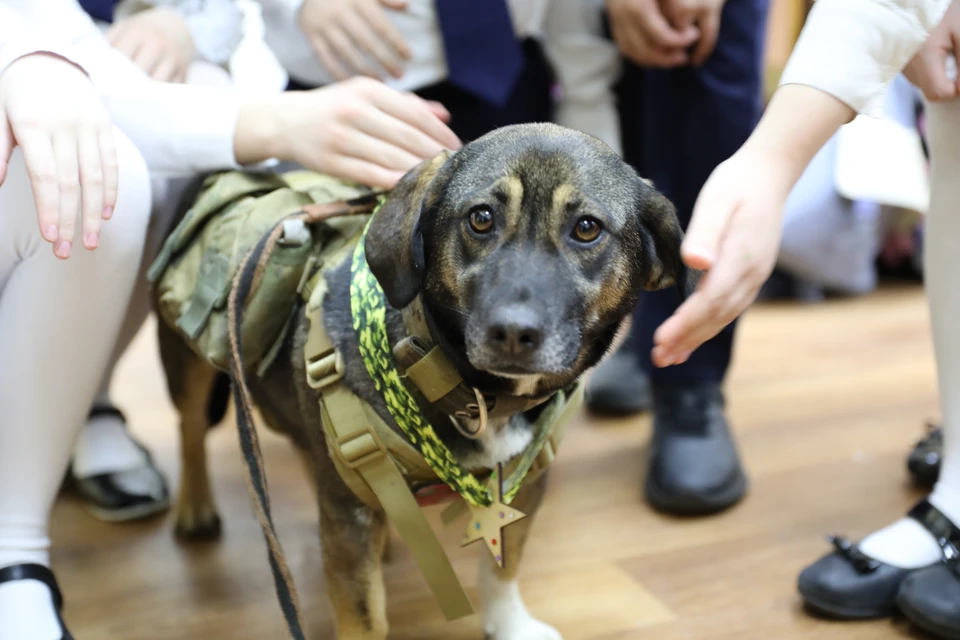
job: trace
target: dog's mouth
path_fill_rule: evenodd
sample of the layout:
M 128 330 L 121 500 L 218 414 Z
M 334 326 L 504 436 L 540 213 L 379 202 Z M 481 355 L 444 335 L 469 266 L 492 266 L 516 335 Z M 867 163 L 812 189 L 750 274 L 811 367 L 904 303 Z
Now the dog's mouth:
M 520 365 L 509 365 L 511 366 L 501 367 L 494 369 L 487 369 L 487 373 L 500 377 L 511 378 L 518 378 L 533 375 L 542 375 L 544 372 Z

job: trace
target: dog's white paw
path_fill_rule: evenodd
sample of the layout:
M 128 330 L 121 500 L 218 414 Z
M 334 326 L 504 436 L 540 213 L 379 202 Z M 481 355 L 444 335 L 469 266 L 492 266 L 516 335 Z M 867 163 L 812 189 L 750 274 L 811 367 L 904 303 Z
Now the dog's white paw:
M 490 640 L 562 640 L 561 634 L 554 628 L 536 619 L 524 611 L 523 615 L 518 615 L 506 620 L 489 621 L 485 629 L 485 639 Z

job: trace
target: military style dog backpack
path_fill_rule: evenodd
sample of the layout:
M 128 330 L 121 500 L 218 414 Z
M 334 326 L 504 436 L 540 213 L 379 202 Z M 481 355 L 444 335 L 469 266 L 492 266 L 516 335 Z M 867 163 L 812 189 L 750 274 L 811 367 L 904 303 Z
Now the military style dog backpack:
M 228 335 L 227 302 L 233 280 L 244 256 L 282 220 L 312 204 L 320 205 L 351 200 L 371 193 L 371 189 L 305 170 L 281 174 L 228 171 L 206 177 L 195 201 L 167 239 L 148 273 L 162 319 L 177 330 L 197 354 L 224 372 L 230 369 L 230 347 Z M 243 362 L 250 370 L 264 371 L 283 342 L 302 280 L 330 254 L 359 235 L 370 216 L 338 216 L 318 224 L 308 224 L 300 220 L 285 220 L 281 238 L 263 268 L 262 277 L 246 304 L 243 331 Z

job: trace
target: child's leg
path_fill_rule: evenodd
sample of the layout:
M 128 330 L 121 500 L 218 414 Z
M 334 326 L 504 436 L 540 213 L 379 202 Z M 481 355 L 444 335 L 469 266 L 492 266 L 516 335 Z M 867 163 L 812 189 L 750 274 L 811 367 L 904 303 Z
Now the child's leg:
M 960 103 L 952 101 L 927 105 L 932 163 L 932 186 L 930 210 L 925 220 L 924 270 L 936 356 L 943 425 L 943 451 L 940 477 L 930 498 L 930 502 L 960 527 L 960 332 L 957 327 L 960 316 L 960 287 L 956 284 L 960 269 L 960 181 Z M 864 553 L 881 561 L 903 568 L 923 567 L 941 559 L 941 549 L 927 530 L 911 519 L 904 519 L 869 536 L 860 544 Z
M 151 213 L 145 245 L 126 312 L 94 402 L 94 408 L 114 407 L 110 392 L 111 381 L 117 364 L 142 327 L 152 308 L 146 272 L 159 251 L 171 224 L 183 189 L 190 183 L 189 179 L 152 178 L 151 183 L 152 198 Z M 122 418 L 115 414 L 101 413 L 88 420 L 86 428 L 82 429 L 76 442 L 72 470 L 75 477 L 84 478 L 100 474 L 108 474 L 148 468 L 147 455 L 132 439 Z M 146 478 L 139 483 L 147 493 L 163 488 L 163 478 Z M 156 475 L 148 470 L 147 475 Z
M 132 520 L 151 515 L 167 507 L 169 498 L 165 480 L 160 471 L 152 464 L 143 446 L 135 440 L 122 414 L 111 410 L 116 407 L 109 393 L 116 365 L 142 327 L 152 308 L 146 274 L 148 268 L 158 253 L 169 230 L 183 191 L 191 182 L 190 178 L 153 177 L 152 182 L 152 199 L 151 218 L 143 257 L 123 323 L 94 402 L 94 409 L 77 439 L 72 460 L 72 472 L 82 494 L 97 517 L 114 521 Z M 192 64 L 186 82 L 191 85 L 229 87 L 232 82 L 230 73 L 215 65 L 197 60 Z
M 0 568 L 23 563 L 49 564 L 48 516 L 72 450 L 73 441 L 90 406 L 120 327 L 140 258 L 149 212 L 149 185 L 144 162 L 129 140 L 117 133 L 120 193 L 114 218 L 103 225 L 101 246 L 95 251 L 77 250 L 68 261 L 58 261 L 38 233 L 32 194 L 19 150 L 15 152 L 5 183 L 0 189 Z M 61 638 L 48 589 L 36 581 L 24 580 L 0 584 L 0 640 L 49 640 Z

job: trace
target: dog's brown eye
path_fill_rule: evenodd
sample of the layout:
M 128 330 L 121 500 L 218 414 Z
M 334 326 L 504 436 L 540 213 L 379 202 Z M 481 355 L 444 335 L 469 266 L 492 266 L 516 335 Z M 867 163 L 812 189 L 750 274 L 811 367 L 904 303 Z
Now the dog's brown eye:
M 487 233 L 493 228 L 494 222 L 493 213 L 488 209 L 484 208 L 480 208 L 470 212 L 469 220 L 471 229 L 476 233 L 482 234 Z
M 592 242 L 598 238 L 601 231 L 601 227 L 598 221 L 593 218 L 584 216 L 577 220 L 573 233 L 575 239 L 581 242 L 586 243 Z

